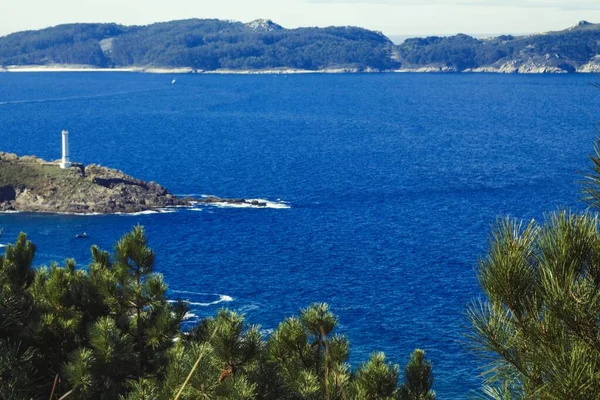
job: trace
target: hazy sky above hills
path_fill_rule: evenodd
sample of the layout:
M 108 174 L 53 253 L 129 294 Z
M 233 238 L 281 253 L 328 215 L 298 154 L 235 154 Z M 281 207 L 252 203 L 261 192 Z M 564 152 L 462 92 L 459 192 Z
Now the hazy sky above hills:
M 233 19 L 245 22 L 260 18 L 269 18 L 287 28 L 305 26 L 355 25 L 383 32 L 388 35 L 414 35 L 468 33 L 522 33 L 564 29 L 583 19 L 600 23 L 600 1 L 594 0 L 364 0 L 126 0 L 0 0 L 0 35 L 27 29 L 36 29 L 68 22 L 116 22 L 124 24 L 146 24 L 154 22 L 196 17 L 201 18 Z

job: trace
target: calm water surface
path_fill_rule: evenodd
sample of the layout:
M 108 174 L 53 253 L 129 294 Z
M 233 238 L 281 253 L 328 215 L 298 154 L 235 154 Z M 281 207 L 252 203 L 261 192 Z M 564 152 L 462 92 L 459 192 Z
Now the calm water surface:
M 73 160 L 112 166 L 142 179 L 158 181 L 177 194 L 209 194 L 286 202 L 288 209 L 217 208 L 138 216 L 60 216 L 21 214 L 0 215 L 0 225 L 6 229 L 1 244 L 12 240 L 24 230 L 38 246 L 37 265 L 74 257 L 82 268 L 89 262 L 89 247 L 93 242 L 109 250 L 116 239 L 137 223 L 144 225 L 157 255 L 156 271 L 164 274 L 174 298 L 188 299 L 197 318 L 212 315 L 221 305 L 242 311 L 252 323 L 260 323 L 268 333 L 279 321 L 313 302 L 328 302 L 340 318 L 339 332 L 349 335 L 352 345 L 351 361 L 355 365 L 367 359 L 371 351 L 382 350 L 395 363 L 404 364 L 413 348 L 423 347 L 435 364 L 435 387 L 441 399 L 460 399 L 479 386 L 478 363 L 468 351 L 464 341 L 466 305 L 480 295 L 474 272 L 477 259 L 485 254 L 490 226 L 499 215 L 542 219 L 544 213 L 562 207 L 580 208 L 578 185 L 596 134 L 594 124 L 600 117 L 600 93 L 591 86 L 600 76 L 431 75 L 421 74 L 260 76 L 178 76 L 174 86 L 170 76 L 117 73 L 47 73 L 39 74 L 0 74 L 0 150 L 52 159 L 60 158 L 60 130 L 69 128 Z M 89 232 L 90 240 L 73 239 L 81 231 Z

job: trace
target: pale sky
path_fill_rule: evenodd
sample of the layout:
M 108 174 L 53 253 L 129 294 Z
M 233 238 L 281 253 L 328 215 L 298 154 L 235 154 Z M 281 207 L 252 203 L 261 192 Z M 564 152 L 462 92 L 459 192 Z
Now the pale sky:
M 130 25 L 189 18 L 209 18 L 230 19 L 246 22 L 260 18 L 270 19 L 287 28 L 306 26 L 354 25 L 384 32 L 387 36 L 400 35 L 508 33 L 530 33 L 564 29 L 582 20 L 600 23 L 600 0 L 360 0 L 0 0 L 0 35 L 22 30 L 37 29 L 64 23 L 79 22 L 115 22 Z

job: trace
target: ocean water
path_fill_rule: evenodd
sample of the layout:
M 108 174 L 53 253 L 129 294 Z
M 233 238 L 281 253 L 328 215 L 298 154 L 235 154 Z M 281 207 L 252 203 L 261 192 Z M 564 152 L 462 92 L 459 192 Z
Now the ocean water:
M 491 226 L 498 216 L 543 219 L 543 214 L 561 207 L 583 209 L 579 194 L 580 171 L 586 169 L 600 115 L 600 92 L 589 84 L 600 81 L 595 75 L 536 76 L 471 74 L 294 75 L 238 76 L 181 75 L 173 86 L 171 76 L 124 73 L 45 73 L 37 74 L 0 74 L 0 150 L 55 159 L 60 158 L 61 129 L 70 130 L 72 159 L 115 167 L 141 179 L 158 181 L 175 194 L 211 195 L 267 199 L 273 206 L 265 209 L 216 207 L 127 216 L 91 216 L 0 214 L 0 226 L 4 227 L 0 248 L 23 231 L 38 245 L 37 266 L 73 257 L 82 268 L 88 264 L 91 243 L 107 249 L 136 223 L 144 225 L 157 256 L 156 267 L 170 285 L 170 297 L 190 301 L 190 324 L 224 306 L 244 312 L 250 322 L 261 324 L 266 334 L 280 321 L 313 302 L 328 302 L 340 319 L 339 331 L 351 338 L 353 366 L 367 359 L 372 351 L 384 351 L 392 362 L 403 365 L 414 348 L 424 348 L 434 364 L 435 387 L 440 399 L 461 399 L 480 386 L 478 362 L 466 345 L 466 305 L 480 296 L 474 271 L 478 258 L 485 254 Z M 75 234 L 86 231 L 90 239 L 74 239 Z

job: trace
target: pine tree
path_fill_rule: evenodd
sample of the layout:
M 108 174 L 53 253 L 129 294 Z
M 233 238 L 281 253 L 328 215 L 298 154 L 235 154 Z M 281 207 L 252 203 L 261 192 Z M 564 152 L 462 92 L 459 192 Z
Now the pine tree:
M 432 364 L 425 357 L 425 351 L 418 349 L 411 354 L 410 359 L 405 368 L 405 380 L 399 389 L 399 400 L 435 400 L 436 396 L 432 389 L 433 383 Z
M 164 367 L 166 351 L 171 345 L 173 339 L 179 335 L 179 327 L 186 311 L 182 303 L 170 304 L 166 296 L 167 287 L 161 275 L 153 273 L 155 254 L 148 246 L 146 236 L 142 226 L 136 226 L 132 231 L 121 238 L 115 246 L 114 261 L 111 263 L 107 254 L 97 249 L 92 249 L 95 264 L 96 279 L 104 282 L 99 283 L 113 312 L 118 317 L 117 326 L 133 338 L 136 368 L 136 377 L 140 379 L 147 374 L 156 374 Z M 99 270 L 105 270 L 102 275 Z
M 565 211 L 551 214 L 542 226 L 532 222 L 526 226 L 516 221 L 507 219 L 500 221 L 494 233 L 488 256 L 480 261 L 479 280 L 488 300 L 470 306 L 469 313 L 473 328 L 471 334 L 476 350 L 491 359 L 492 367 L 488 370 L 486 384 L 504 397 L 525 398 L 529 397 L 583 399 L 600 398 L 600 337 L 598 323 L 600 319 L 600 238 L 597 215 L 588 213 L 580 215 Z
M 184 381 L 188 372 L 193 369 L 194 364 L 200 363 L 187 385 L 181 399 L 192 399 L 204 396 L 208 398 L 223 399 L 251 399 L 256 397 L 257 385 L 248 378 L 254 376 L 263 347 L 262 339 L 257 326 L 247 326 L 243 315 L 222 308 L 218 312 L 216 317 L 206 319 L 190 333 L 189 337 L 175 348 L 172 354 L 171 367 L 167 376 L 168 390 L 179 389 Z M 189 357 L 188 353 L 194 353 L 195 357 Z M 183 369 L 178 365 L 186 365 Z
M 38 374 L 36 367 L 39 361 L 37 352 L 34 348 L 30 347 L 24 349 L 21 344 L 14 344 L 9 339 L 3 338 L 0 341 L 0 398 L 4 399 L 19 400 L 30 400 L 32 393 L 36 392 L 40 385 Z
M 368 362 L 361 365 L 357 370 L 354 382 L 353 389 L 355 399 L 372 400 L 394 400 L 397 394 L 399 374 L 399 367 L 396 365 L 392 365 L 386 362 L 385 356 L 382 352 L 373 354 Z
M 138 226 L 118 241 L 113 255 L 92 246 L 92 262 L 89 267 L 89 274 L 79 271 L 85 278 L 85 290 L 89 300 L 85 308 L 94 312 L 88 316 L 76 350 L 70 354 L 63 368 L 73 398 L 113 399 L 129 391 L 153 397 L 164 379 L 170 347 L 180 335 L 180 325 L 186 310 L 182 303 L 170 304 L 166 296 L 167 288 L 161 275 L 153 273 L 155 255 L 148 246 L 143 228 Z M 78 285 L 66 284 L 64 289 L 76 294 Z M 140 381 L 136 385 L 131 381 Z
M 350 349 L 347 338 L 335 333 L 337 318 L 326 304 L 314 304 L 282 322 L 274 333 L 264 341 L 258 326 L 248 325 L 243 314 L 221 309 L 214 318 L 207 318 L 189 332 L 182 332 L 180 327 L 186 308 L 183 304 L 168 302 L 163 277 L 153 272 L 155 258 L 142 228 L 138 226 L 119 240 L 113 254 L 92 246 L 92 261 L 87 270 L 78 268 L 73 260 L 67 260 L 63 266 L 53 262 L 49 267 L 31 268 L 36 248 L 22 234 L 0 259 L 0 398 L 20 400 L 39 398 L 85 400 L 173 400 L 194 400 L 200 398 L 220 400 L 335 400 L 392 399 L 396 390 L 398 367 L 387 364 L 384 355 L 377 353 L 353 375 L 347 362 Z
M 314 304 L 300 312 L 300 317 L 291 317 L 282 322 L 267 343 L 267 350 L 269 362 L 273 364 L 274 370 L 278 371 L 278 380 L 272 379 L 271 382 L 277 382 L 274 386 L 287 393 L 285 398 L 318 399 L 334 399 L 347 397 L 350 385 L 350 374 L 347 362 L 349 351 L 349 344 L 345 337 L 332 334 L 337 324 L 337 319 L 329 309 L 327 304 Z

